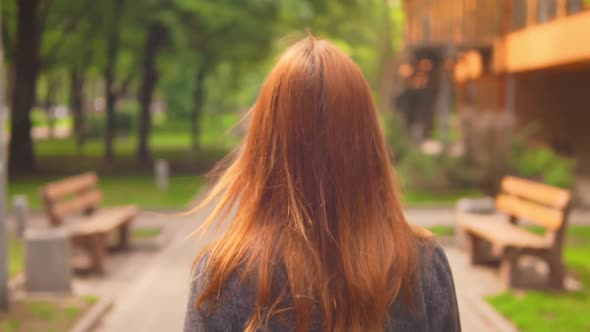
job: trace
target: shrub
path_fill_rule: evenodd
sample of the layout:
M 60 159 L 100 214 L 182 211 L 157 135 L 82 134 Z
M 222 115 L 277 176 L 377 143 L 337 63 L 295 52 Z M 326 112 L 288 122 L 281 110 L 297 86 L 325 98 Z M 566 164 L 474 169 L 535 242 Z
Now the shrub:
M 132 132 L 138 128 L 137 124 L 138 114 L 137 102 L 126 101 L 128 102 L 122 102 L 120 107 L 115 114 L 115 123 L 116 132 L 123 135 L 128 134 Z
M 465 147 L 466 161 L 474 167 L 474 179 L 487 194 L 493 195 L 498 192 L 501 180 L 509 171 L 508 159 L 510 155 L 513 137 L 514 125 L 514 120 L 508 113 L 491 111 L 487 112 L 473 112 L 463 111 L 461 114 L 461 125 L 463 136 L 463 143 Z
M 575 164 L 572 160 L 562 157 L 549 148 L 545 147 L 531 147 L 519 143 L 514 146 L 511 157 L 509 161 L 511 171 L 516 175 L 537 180 L 555 186 L 566 188 L 573 188 L 575 180 Z
M 398 113 L 388 113 L 382 116 L 384 124 L 384 129 L 387 141 L 392 151 L 394 159 L 398 161 L 402 160 L 407 155 L 411 148 L 410 140 L 402 116 Z
M 95 114 L 89 114 L 85 120 L 84 127 L 84 132 L 86 137 L 91 138 L 99 138 L 103 137 L 104 133 L 105 124 L 105 120 L 103 116 L 99 116 Z
M 439 167 L 439 163 L 436 157 L 424 154 L 418 151 L 411 150 L 406 156 L 398 165 L 398 177 L 399 177 L 403 187 L 412 189 L 413 190 L 423 190 L 439 192 L 446 190 L 449 186 L 449 180 L 445 172 L 443 167 Z
M 516 132 L 513 119 L 507 112 L 461 112 L 464 144 L 466 148 L 466 155 L 468 162 L 472 164 L 476 170 L 475 177 L 477 183 L 489 194 L 493 195 L 498 192 L 502 178 L 506 175 L 510 174 L 531 179 L 552 185 L 567 188 L 574 187 L 574 162 L 558 155 L 548 147 L 535 147 L 530 144 L 530 137 L 540 128 L 534 124 Z

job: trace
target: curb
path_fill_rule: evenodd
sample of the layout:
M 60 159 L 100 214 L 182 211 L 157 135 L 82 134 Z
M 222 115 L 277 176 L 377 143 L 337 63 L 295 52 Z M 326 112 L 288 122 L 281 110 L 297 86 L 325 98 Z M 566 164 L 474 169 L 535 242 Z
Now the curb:
M 101 300 L 89 309 L 88 312 L 77 321 L 73 328 L 70 329 L 69 332 L 90 332 L 96 327 L 100 320 L 108 311 L 112 308 L 114 301 L 112 297 L 108 297 Z
M 467 297 L 468 301 L 475 309 L 481 321 L 487 322 L 495 331 L 510 332 L 518 332 L 519 330 L 509 321 L 505 318 L 483 299 L 479 298 Z

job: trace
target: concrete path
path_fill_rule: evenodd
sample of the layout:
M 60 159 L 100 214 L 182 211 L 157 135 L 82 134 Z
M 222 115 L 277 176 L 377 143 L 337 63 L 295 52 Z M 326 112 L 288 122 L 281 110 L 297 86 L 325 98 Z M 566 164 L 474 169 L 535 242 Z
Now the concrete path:
M 135 278 L 124 284 L 117 285 L 110 291 L 115 297 L 115 302 L 111 311 L 99 325 L 96 331 L 104 332 L 109 331 L 117 332 L 130 331 L 181 331 L 187 302 L 191 264 L 200 248 L 194 238 L 187 237 L 194 230 L 203 216 L 196 215 L 186 218 L 170 218 L 168 227 L 174 229 L 175 234 L 165 249 L 155 255 L 150 262 L 141 267 L 134 267 Z
M 166 248 L 153 256 L 148 261 L 144 259 L 127 267 L 124 272 L 117 271 L 115 281 L 103 286 L 102 291 L 116 298 L 112 309 L 95 331 L 105 332 L 144 331 L 144 332 L 181 331 L 187 302 L 190 266 L 199 248 L 194 239 L 187 239 L 187 235 L 195 229 L 203 214 L 184 219 L 167 219 L 168 227 L 173 230 L 174 235 Z M 453 271 L 456 285 L 462 323 L 464 331 L 492 332 L 508 332 L 516 330 L 481 300 L 484 295 L 501 291 L 502 286 L 494 271 L 483 268 L 475 269 L 468 265 L 466 256 L 458 248 L 450 247 L 445 249 Z M 82 282 L 77 289 L 91 291 L 94 285 Z M 417 218 L 416 223 L 424 224 Z M 411 212 L 408 217 L 413 220 Z

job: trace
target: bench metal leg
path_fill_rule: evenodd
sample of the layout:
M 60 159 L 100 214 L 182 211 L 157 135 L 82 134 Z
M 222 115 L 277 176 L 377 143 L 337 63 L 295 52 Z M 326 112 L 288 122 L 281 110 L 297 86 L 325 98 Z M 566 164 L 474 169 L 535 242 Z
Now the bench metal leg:
M 470 258 L 470 262 L 472 265 L 491 264 L 497 264 L 498 260 L 497 256 L 493 254 L 491 245 L 488 242 L 477 236 L 469 233 L 467 233 L 467 248 Z
M 507 287 L 511 288 L 517 286 L 518 272 L 518 252 L 513 248 L 506 248 L 503 253 L 500 264 L 500 274 L 505 283 Z
M 119 249 L 128 249 L 129 245 L 129 239 L 130 231 L 129 233 L 130 226 L 130 222 L 126 222 L 122 224 L 121 224 L 119 228 Z
M 87 245 L 88 251 L 90 257 L 91 263 L 96 272 L 103 274 L 105 271 L 106 245 L 105 236 L 104 234 L 94 234 L 89 236 Z
M 548 287 L 551 289 L 557 289 L 555 290 L 563 289 L 564 285 L 564 279 L 565 271 L 563 263 L 561 259 L 560 255 L 552 255 L 548 257 L 549 272 L 548 279 Z

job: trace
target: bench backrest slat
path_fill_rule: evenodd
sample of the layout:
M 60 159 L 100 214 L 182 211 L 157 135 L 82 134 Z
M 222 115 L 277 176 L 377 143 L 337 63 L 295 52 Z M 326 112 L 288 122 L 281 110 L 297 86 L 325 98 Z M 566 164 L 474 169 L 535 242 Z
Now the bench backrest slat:
M 564 217 L 563 211 L 529 202 L 514 196 L 506 195 L 499 195 L 496 201 L 497 209 L 512 216 L 532 222 L 547 229 L 555 231 L 560 228 Z
M 510 176 L 506 176 L 502 182 L 502 188 L 503 192 L 536 202 L 559 209 L 564 209 L 569 203 L 571 198 L 569 191 L 544 184 L 531 181 Z
M 553 232 L 559 231 L 562 227 L 567 216 L 571 199 L 571 195 L 569 191 L 544 184 L 510 176 L 508 176 L 503 179 L 501 188 L 502 192 L 496 199 L 496 203 L 497 209 L 516 219 L 522 219 L 526 220 Z
M 54 209 L 54 213 L 61 219 L 72 213 L 84 211 L 91 210 L 95 208 L 99 205 L 102 200 L 103 196 L 102 192 L 96 189 L 78 195 L 75 199 L 73 199 L 61 202 L 55 204 Z
M 40 189 L 40 194 L 44 204 L 44 208 L 52 225 L 57 226 L 63 223 L 65 217 L 70 214 L 88 212 L 98 207 L 103 197 L 101 191 L 96 188 L 98 181 L 97 175 L 93 172 L 89 172 L 83 174 L 52 182 L 46 185 Z
M 45 197 L 51 200 L 58 200 L 67 196 L 81 192 L 96 187 L 98 180 L 96 174 L 92 172 L 88 172 L 83 174 L 52 182 L 43 187 L 42 190 Z

